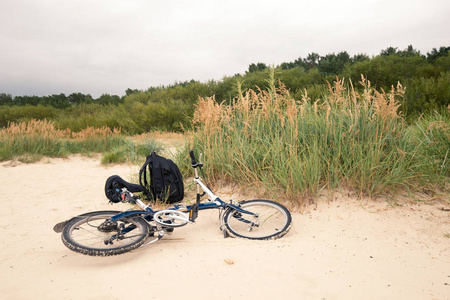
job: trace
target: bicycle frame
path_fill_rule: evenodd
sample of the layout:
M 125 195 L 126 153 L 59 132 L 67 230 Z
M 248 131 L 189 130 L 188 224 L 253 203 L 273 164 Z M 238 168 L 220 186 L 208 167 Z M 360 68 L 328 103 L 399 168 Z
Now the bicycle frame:
M 234 204 L 226 202 L 222 200 L 217 196 L 203 183 L 201 179 L 198 175 L 197 169 L 195 167 L 195 176 L 194 181 L 197 186 L 197 197 L 199 200 L 200 192 L 200 187 L 209 197 L 210 202 L 202 203 L 198 203 L 198 210 L 217 209 L 223 209 L 230 208 L 245 214 L 247 214 L 255 216 L 256 214 L 245 210 Z M 152 210 L 151 205 L 145 205 L 140 199 L 136 199 L 136 204 L 140 206 L 143 210 L 135 210 L 122 212 L 112 217 L 111 221 L 134 216 L 138 216 L 142 217 L 149 222 L 153 220 L 153 215 L 159 211 Z M 175 204 L 173 207 L 168 209 L 177 211 L 181 210 L 185 211 L 189 211 L 193 205 L 184 206 L 186 205 Z M 242 220 L 247 223 L 253 223 L 246 220 Z
M 197 186 L 197 210 L 218 209 L 233 209 L 241 213 L 256 216 L 258 214 L 244 210 L 240 206 L 225 202 L 217 196 L 203 183 L 198 175 L 197 169 L 195 169 L 195 176 L 194 181 Z M 115 221 L 124 218 L 136 216 L 143 218 L 148 222 L 155 221 L 158 235 L 157 238 L 142 245 L 142 246 L 146 246 L 160 240 L 165 234 L 163 227 L 154 220 L 154 216 L 158 211 L 153 210 L 150 205 L 146 205 L 139 199 L 135 199 L 136 202 L 143 210 L 134 210 L 122 212 L 112 217 L 111 216 L 111 221 Z M 184 205 L 175 204 L 173 207 L 167 210 L 179 211 L 181 208 L 185 211 L 189 211 L 193 205 L 184 206 Z M 209 197 L 210 202 L 203 203 L 199 203 L 200 195 L 200 187 Z M 122 229 L 122 233 L 130 232 L 136 228 L 134 224 Z M 224 235 L 228 236 L 224 227 L 224 222 L 222 218 L 220 218 L 220 228 L 224 231 Z M 243 222 L 252 225 L 256 224 L 249 220 L 239 217 L 238 219 Z M 118 238 L 114 234 L 111 238 L 112 239 Z M 195 223 L 190 221 L 186 220 L 186 223 Z

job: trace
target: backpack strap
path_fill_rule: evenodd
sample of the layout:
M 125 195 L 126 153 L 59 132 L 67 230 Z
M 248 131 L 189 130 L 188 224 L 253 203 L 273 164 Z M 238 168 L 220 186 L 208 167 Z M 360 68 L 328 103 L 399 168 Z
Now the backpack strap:
M 139 172 L 139 181 L 140 185 L 144 187 L 144 193 L 150 201 L 151 200 L 153 199 L 153 196 L 147 187 L 149 183 L 147 179 L 147 165 L 148 167 L 153 161 L 153 157 L 151 156 L 156 153 L 154 151 L 151 155 L 147 156 L 145 163 L 144 163 Z M 149 171 L 151 169 L 149 166 Z M 151 178 L 151 173 L 150 176 Z

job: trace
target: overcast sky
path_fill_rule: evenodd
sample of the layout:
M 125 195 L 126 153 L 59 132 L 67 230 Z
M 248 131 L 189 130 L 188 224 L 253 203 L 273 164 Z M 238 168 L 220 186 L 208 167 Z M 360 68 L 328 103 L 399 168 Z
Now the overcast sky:
M 14 95 L 42 95 L 79 92 L 98 97 L 103 93 L 124 95 L 127 88 L 144 90 L 151 86 L 165 85 L 192 79 L 206 81 L 245 72 L 250 64 L 260 62 L 277 65 L 283 62 L 289 62 L 315 51 L 321 55 L 346 51 L 351 55 L 362 53 L 373 56 L 390 46 L 403 50 L 410 44 L 424 54 L 441 46 L 450 46 L 450 0 L 277 0 L 271 1 L 219 0 L 30 0 L 0 0 L 0 92 Z

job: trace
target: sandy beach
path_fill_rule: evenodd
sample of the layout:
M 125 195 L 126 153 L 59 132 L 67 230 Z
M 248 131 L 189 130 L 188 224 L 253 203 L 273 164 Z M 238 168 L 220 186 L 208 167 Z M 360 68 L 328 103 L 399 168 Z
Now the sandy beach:
M 91 257 L 72 252 L 62 244 L 60 235 L 51 230 L 55 224 L 82 213 L 99 210 L 122 210 L 129 207 L 124 204 L 109 205 L 103 191 L 105 180 L 112 175 L 118 175 L 128 180 L 137 174 L 138 167 L 130 165 L 101 166 L 98 159 L 75 156 L 68 159 L 43 159 L 40 163 L 24 164 L 9 161 L 0 163 L 0 177 L 2 185 L 0 212 L 0 294 L 3 299 L 255 299 L 450 299 L 450 214 L 448 205 L 442 203 L 426 204 L 422 202 L 412 202 L 394 206 L 385 201 L 358 200 L 349 196 L 335 194 L 332 201 L 323 200 L 303 213 L 293 212 L 293 225 L 286 237 L 273 241 L 255 241 L 233 238 L 225 239 L 219 229 L 218 211 L 201 211 L 197 222 L 178 229 L 158 242 L 122 255 L 109 257 Z

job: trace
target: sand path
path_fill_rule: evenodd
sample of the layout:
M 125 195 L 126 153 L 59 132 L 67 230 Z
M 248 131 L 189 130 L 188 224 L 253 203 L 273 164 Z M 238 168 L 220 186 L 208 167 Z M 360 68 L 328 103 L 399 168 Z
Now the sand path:
M 10 162 L 0 163 L 0 181 L 2 185 L 2 196 L 0 200 L 0 296 L 5 299 L 139 299 L 287 299 L 450 299 L 450 212 L 441 209 L 443 205 L 420 205 L 414 204 L 392 207 L 385 202 L 361 202 L 340 197 L 331 203 L 320 203 L 316 209 L 304 214 L 293 213 L 293 228 L 284 238 L 274 241 L 252 241 L 232 238 L 224 239 L 220 231 L 217 212 L 201 212 L 196 224 L 176 229 L 174 233 L 155 244 L 122 255 L 111 257 L 89 257 L 71 251 L 62 244 L 59 234 L 52 231 L 53 225 L 72 216 L 93 210 L 124 209 L 126 205 L 109 205 L 103 193 L 104 182 L 108 176 L 116 174 L 128 179 L 137 172 L 137 167 L 126 165 L 102 167 L 96 159 L 73 157 L 69 159 L 45 159 L 40 163 L 15 165 Z

